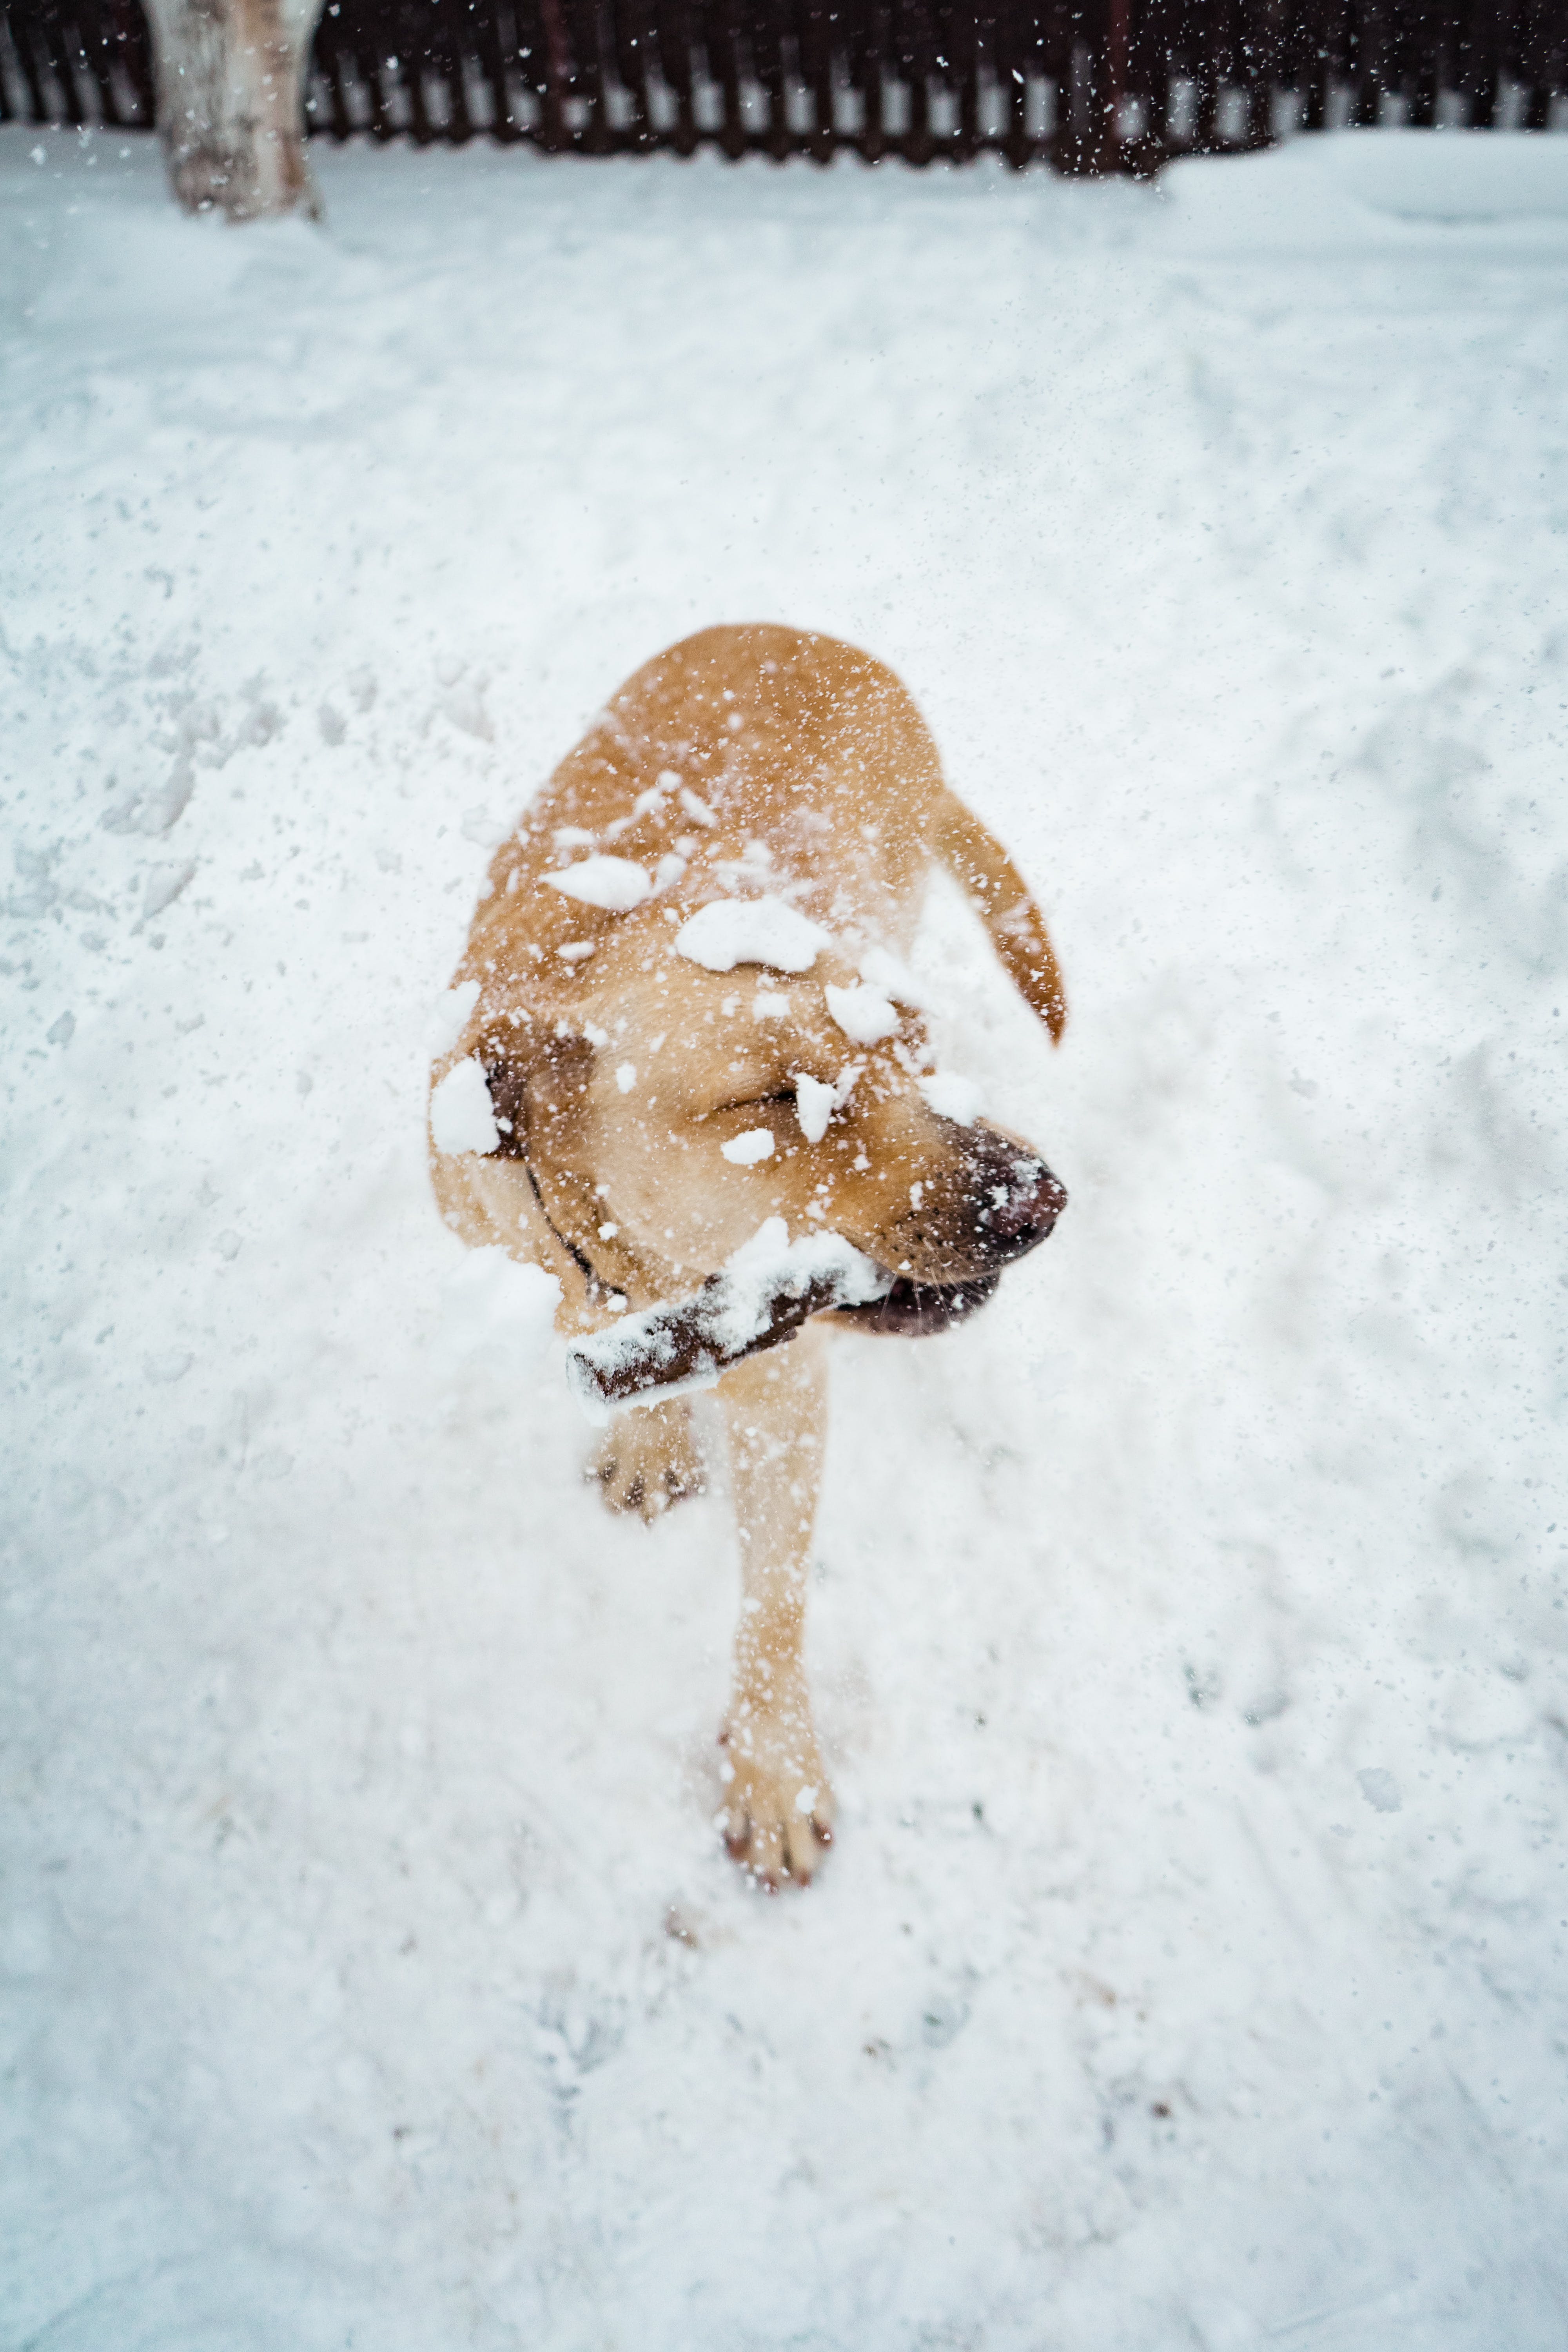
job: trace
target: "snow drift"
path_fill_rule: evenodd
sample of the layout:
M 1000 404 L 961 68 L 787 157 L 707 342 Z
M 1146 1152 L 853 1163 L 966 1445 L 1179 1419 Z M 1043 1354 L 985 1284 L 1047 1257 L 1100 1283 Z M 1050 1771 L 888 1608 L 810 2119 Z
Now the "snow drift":
M 153 145 L 0 130 L 0 363 L 5 367 L 5 1348 L 0 2314 L 15 2345 L 782 2352 L 1164 2352 L 1168 2346 L 1546 2352 L 1566 2326 L 1563 1836 L 1568 1751 L 1562 1477 L 1564 500 L 1566 152 L 1557 142 L 1375 134 L 1175 170 L 1161 188 L 355 150 L 317 157 L 329 222 L 226 234 L 169 209 Z M 810 1643 L 842 1811 L 831 1868 L 791 1907 L 747 1897 L 710 1828 L 733 1568 L 715 1505 L 613 1526 L 579 1483 L 584 1433 L 542 1339 L 549 1298 L 463 1259 L 429 1205 L 422 1108 L 430 1017 L 500 831 L 617 677 L 690 627 L 755 615 L 819 624 L 893 662 L 931 719 L 956 787 L 1016 850 L 1061 947 L 1074 1018 L 1055 1061 L 951 898 L 937 898 L 914 960 L 948 1061 L 1062 1170 L 1074 1213 L 977 1318 L 917 1348 L 841 1341 Z

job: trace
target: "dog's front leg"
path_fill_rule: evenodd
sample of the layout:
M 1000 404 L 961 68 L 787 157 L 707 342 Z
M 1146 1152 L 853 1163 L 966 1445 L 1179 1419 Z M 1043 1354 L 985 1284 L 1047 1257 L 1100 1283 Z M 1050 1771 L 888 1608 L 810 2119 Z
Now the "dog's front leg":
M 808 1326 L 797 1339 L 741 1364 L 724 1377 L 718 1391 L 725 1411 L 742 1567 L 742 1594 L 731 1704 L 723 1730 L 724 1827 L 728 1850 L 772 1892 L 785 1876 L 800 1885 L 808 1882 L 831 1840 L 833 1801 L 813 1727 L 802 1652 L 810 1544 L 826 1434 L 826 1349 L 825 1334 Z
M 692 1429 L 689 1408 L 682 1398 L 621 1412 L 609 1426 L 587 1473 L 599 1482 L 607 1508 L 618 1513 L 635 1511 L 649 1525 L 674 1504 L 704 1491 L 704 1470 Z

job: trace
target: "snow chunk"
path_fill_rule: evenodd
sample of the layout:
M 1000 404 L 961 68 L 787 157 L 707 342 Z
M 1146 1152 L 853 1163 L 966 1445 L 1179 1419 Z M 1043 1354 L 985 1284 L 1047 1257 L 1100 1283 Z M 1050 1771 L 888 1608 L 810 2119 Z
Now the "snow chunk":
M 983 1091 L 977 1082 L 955 1073 L 932 1073 L 918 1079 L 920 1088 L 929 1106 L 940 1116 L 962 1125 L 972 1124 L 979 1111 Z
M 196 863 L 193 860 L 183 863 L 157 865 L 150 870 L 145 879 L 142 919 L 149 920 L 164 912 L 183 892 L 195 874 Z
M 714 812 L 688 786 L 680 785 L 679 799 L 681 806 L 692 820 L 706 829 L 715 829 L 719 821 Z
M 722 1156 L 733 1165 L 752 1166 L 771 1157 L 774 1150 L 774 1137 L 771 1129 L 761 1128 L 746 1132 L 721 1146 Z
M 711 972 L 731 971 L 738 964 L 763 964 L 793 973 L 810 970 L 820 948 L 827 943 L 827 933 L 781 899 L 766 895 L 752 899 L 712 902 L 690 917 L 675 936 L 676 951 Z
M 798 1119 L 805 1139 L 811 1144 L 819 1143 L 824 1138 L 838 1100 L 837 1088 L 805 1074 L 799 1074 L 795 1080 Z
M 447 990 L 438 1001 L 432 1016 L 428 1043 L 430 1054 L 435 1060 L 444 1057 L 456 1045 L 478 1001 L 481 987 L 479 980 L 470 980 Z
M 469 1250 L 448 1283 L 439 1346 L 448 1371 L 482 1370 L 507 1381 L 536 1371 L 550 1342 L 562 1294 L 560 1281 L 536 1264 L 516 1260 L 500 1244 Z
M 766 843 L 757 839 L 747 839 L 740 858 L 716 860 L 715 870 L 729 889 L 754 887 L 764 890 L 773 879 L 773 856 Z
M 1402 1796 L 1395 1776 L 1384 1768 L 1372 1768 L 1359 1770 L 1356 1777 L 1363 1796 L 1371 1806 L 1381 1812 L 1394 1812 L 1402 1809 Z
M 484 1071 L 477 1056 L 471 1055 L 455 1065 L 433 1090 L 429 1104 L 430 1132 L 437 1150 L 444 1153 L 494 1153 L 501 1141 Z
M 828 1009 L 835 1022 L 857 1045 L 871 1046 L 896 1033 L 902 1018 L 894 1004 L 878 989 L 863 983 L 847 989 L 828 983 L 825 991 Z
M 873 946 L 861 959 L 859 969 L 863 979 L 897 1003 L 917 1010 L 929 1009 L 929 994 L 903 962 L 884 947 Z
M 594 855 L 563 871 L 542 876 L 543 883 L 574 900 L 611 912 L 627 912 L 651 895 L 654 886 L 647 871 L 631 860 L 606 855 Z
M 619 1065 L 616 1072 L 616 1080 L 618 1090 L 623 1094 L 629 1093 L 637 1084 L 637 1071 L 635 1066 L 628 1062 Z

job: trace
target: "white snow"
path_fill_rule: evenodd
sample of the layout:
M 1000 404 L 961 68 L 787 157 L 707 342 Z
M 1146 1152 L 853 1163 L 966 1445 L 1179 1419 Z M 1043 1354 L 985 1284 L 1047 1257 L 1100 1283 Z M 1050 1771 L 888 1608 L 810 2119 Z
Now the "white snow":
M 717 816 L 708 804 L 688 786 L 680 785 L 679 798 L 682 808 L 691 819 L 705 829 L 714 829 L 718 824 Z
M 482 1063 L 472 1055 L 456 1063 L 432 1089 L 429 1103 L 429 1126 L 435 1146 L 439 1152 L 488 1154 L 496 1150 L 501 1139 Z
M 917 1081 L 928 1105 L 942 1117 L 963 1125 L 971 1124 L 978 1115 L 984 1099 L 984 1088 L 975 1081 L 959 1073 L 942 1071 L 924 1075 Z
M 468 1251 L 448 1276 L 443 1298 L 444 1318 L 437 1343 L 444 1376 L 482 1397 L 486 1388 L 497 1384 L 531 1384 L 542 1374 L 552 1351 L 554 1316 L 561 1300 L 560 1280 L 535 1264 L 520 1262 L 500 1245 Z
M 772 1157 L 774 1150 L 773 1131 L 765 1127 L 746 1131 L 721 1145 L 721 1156 L 727 1160 L 738 1166 L 752 1166 Z
M 433 1060 L 439 1059 L 453 1049 L 468 1020 L 479 999 L 481 985 L 478 980 L 471 980 L 444 992 L 437 1004 L 427 1034 L 428 1049 Z
M 797 1074 L 795 1082 L 798 1119 L 805 1139 L 811 1144 L 816 1144 L 823 1139 L 838 1100 L 837 1089 L 833 1086 L 817 1080 L 808 1074 Z
M 888 999 L 911 1009 L 922 1010 L 930 1007 L 930 993 L 902 960 L 885 948 L 875 945 L 861 957 L 859 969 L 863 980 Z
M 647 870 L 633 861 L 610 855 L 595 854 L 563 871 L 544 875 L 541 878 L 549 887 L 576 901 L 610 912 L 627 912 L 651 895 L 655 886 Z
M 810 969 L 828 937 L 820 927 L 774 896 L 765 894 L 751 899 L 714 901 L 700 908 L 677 930 L 673 943 L 677 952 L 710 971 L 724 972 L 742 965 L 763 965 L 795 974 Z
M 847 989 L 829 982 L 824 992 L 830 1014 L 840 1029 L 858 1045 L 870 1046 L 893 1034 L 900 1025 L 901 1017 L 896 1006 L 878 989 L 861 982 Z
M 739 858 L 714 860 L 713 870 L 725 888 L 732 890 L 755 890 L 765 893 L 773 878 L 774 857 L 771 847 L 765 841 L 754 837 L 745 840 Z
M 1152 190 L 952 173 L 316 146 L 327 224 L 230 231 L 171 211 L 153 142 L 0 128 L 4 1147 L 0 2331 L 17 2346 L 390 2352 L 1557 2352 L 1568 2304 L 1563 1116 L 1568 141 L 1390 131 L 1180 166 Z M 565 1384 L 462 1306 L 469 1263 L 430 1204 L 424 1115 L 429 1010 L 460 956 L 487 858 L 465 813 L 508 821 L 629 671 L 688 628 L 761 614 L 842 633 L 891 661 L 921 702 L 954 785 L 1010 846 L 1053 920 L 1072 1013 L 1055 1056 L 946 891 L 909 956 L 939 1004 L 932 1042 L 1068 1184 L 1061 1226 L 972 1322 L 920 1343 L 840 1335 L 807 1642 L 839 1838 L 805 1898 L 748 1895 L 711 1829 L 737 1574 L 721 1486 L 645 1531 L 599 1509 Z
M 714 1323 L 717 1335 L 730 1350 L 740 1351 L 769 1327 L 781 1292 L 797 1296 L 816 1284 L 832 1284 L 840 1305 L 854 1306 L 885 1297 L 889 1281 L 875 1263 L 837 1233 L 818 1232 L 791 1239 L 783 1216 L 766 1218 L 754 1235 L 723 1264 L 724 1304 Z

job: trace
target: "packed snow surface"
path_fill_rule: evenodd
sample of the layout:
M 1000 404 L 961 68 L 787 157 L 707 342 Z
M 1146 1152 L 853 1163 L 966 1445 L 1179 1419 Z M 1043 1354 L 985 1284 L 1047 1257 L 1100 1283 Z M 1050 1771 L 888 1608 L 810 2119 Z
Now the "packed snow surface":
M 1555 2352 L 1568 2336 L 1568 1616 L 1564 1605 L 1564 652 L 1568 646 L 1568 141 L 1368 132 L 1177 168 L 1152 190 L 967 174 L 317 149 L 327 222 L 231 231 L 171 211 L 152 142 L 0 130 L 6 1230 L 0 1319 L 7 1373 L 0 2337 L 44 2352 Z M 837 631 L 893 664 L 931 720 L 953 784 L 1011 845 L 1052 919 L 1073 1014 L 1055 1056 L 950 891 L 938 891 L 911 962 L 944 1004 L 935 1042 L 1068 1184 L 1071 1209 L 978 1318 L 921 1342 L 841 1335 L 807 1640 L 840 1834 L 808 1895 L 759 1898 L 718 1850 L 715 1751 L 738 1580 L 721 1482 L 647 1532 L 602 1512 L 537 1286 L 442 1228 L 425 1171 L 428 1021 L 458 957 L 491 845 L 625 675 L 686 630 L 754 616 Z
M 538 1374 L 548 1361 L 553 1373 L 552 1328 L 562 1295 L 560 1281 L 537 1265 L 518 1261 L 499 1245 L 468 1251 L 452 1270 L 445 1290 L 448 1311 L 440 1343 L 458 1360 L 488 1355 L 497 1374 L 503 1379 Z

